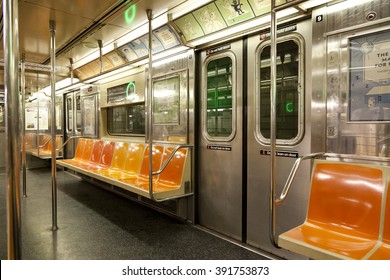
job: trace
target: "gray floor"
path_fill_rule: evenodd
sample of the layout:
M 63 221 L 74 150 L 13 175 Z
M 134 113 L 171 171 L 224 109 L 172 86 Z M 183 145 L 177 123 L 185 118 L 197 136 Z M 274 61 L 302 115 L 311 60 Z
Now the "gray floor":
M 73 259 L 77 260 L 92 259 L 116 259 L 120 260 L 135 259 L 265 259 L 259 255 L 202 231 L 188 224 L 159 213 L 153 210 L 97 187 L 63 172 L 58 171 L 58 224 L 59 228 L 56 233 L 51 230 L 52 219 L 51 212 L 51 181 L 49 168 L 28 170 L 27 198 L 22 198 L 22 259 Z M 0 259 L 6 259 L 6 211 L 5 188 L 5 174 L 0 174 L 0 241 Z

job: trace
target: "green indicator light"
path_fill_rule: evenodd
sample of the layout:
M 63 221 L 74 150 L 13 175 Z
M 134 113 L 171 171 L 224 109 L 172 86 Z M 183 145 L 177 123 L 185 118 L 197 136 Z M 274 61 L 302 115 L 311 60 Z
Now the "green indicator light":
M 286 103 L 285 107 L 286 111 L 286 112 L 291 113 L 293 112 L 293 102 L 290 102 Z
M 134 20 L 136 15 L 136 5 L 133 5 L 127 9 L 124 14 L 124 18 L 127 24 L 131 24 Z
M 128 84 L 126 90 L 126 97 L 130 96 L 128 95 L 131 94 L 132 94 L 136 92 L 136 86 L 134 81 L 133 81 L 129 83 Z

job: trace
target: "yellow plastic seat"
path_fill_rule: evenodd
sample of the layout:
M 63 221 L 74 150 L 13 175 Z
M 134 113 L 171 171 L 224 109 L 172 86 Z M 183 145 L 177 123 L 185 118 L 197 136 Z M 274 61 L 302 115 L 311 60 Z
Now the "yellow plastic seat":
M 132 143 L 128 145 L 127 154 L 123 167 L 119 173 L 110 174 L 110 178 L 118 180 L 124 178 L 136 177 L 138 175 L 143 157 L 144 155 L 144 151 L 145 149 L 144 144 L 140 143 Z
M 361 259 L 375 247 L 379 236 L 381 205 L 381 201 L 384 190 L 381 168 L 362 165 L 321 161 L 317 161 L 314 167 L 309 204 L 306 221 L 301 225 L 279 236 L 278 245 L 282 247 L 314 259 Z
M 130 169 L 126 169 L 126 174 L 128 176 L 120 178 L 119 180 L 124 183 L 143 189 L 148 189 L 149 185 L 149 158 L 150 154 L 149 151 L 149 147 L 146 147 L 142 161 L 138 158 L 136 163 L 134 160 L 133 165 L 129 166 Z M 159 170 L 161 166 L 161 162 L 164 148 L 163 146 L 153 146 L 152 154 L 152 158 L 153 172 L 155 172 Z M 157 180 L 157 176 L 154 176 L 153 179 L 155 181 Z M 139 163 L 141 163 L 141 167 L 139 168 Z M 139 174 L 138 172 L 139 169 Z

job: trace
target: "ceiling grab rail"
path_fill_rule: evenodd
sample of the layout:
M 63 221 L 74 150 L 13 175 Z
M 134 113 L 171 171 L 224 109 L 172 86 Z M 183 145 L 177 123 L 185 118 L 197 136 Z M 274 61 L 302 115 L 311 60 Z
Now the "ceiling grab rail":
M 180 145 L 175 148 L 160 169 L 159 171 L 153 172 L 153 139 L 152 134 L 153 136 L 152 99 L 152 66 L 153 68 L 152 59 L 152 16 L 152 10 L 148 9 L 147 11 L 148 25 L 149 31 L 148 35 L 149 43 L 148 47 L 149 51 L 148 75 L 147 96 L 147 102 L 148 108 L 147 112 L 148 116 L 148 130 L 149 140 L 148 144 L 149 150 L 149 195 L 152 201 L 159 202 L 175 199 L 187 197 L 193 195 L 193 192 L 186 194 L 174 196 L 162 199 L 155 199 L 153 191 L 153 176 L 162 173 L 176 152 L 181 148 L 194 148 L 190 145 Z
M 271 159 L 270 174 L 271 178 L 270 189 L 270 216 L 269 220 L 270 230 L 269 234 L 272 245 L 279 249 L 276 240 L 276 209 L 275 205 L 276 197 L 276 83 L 277 73 L 276 69 L 277 47 L 277 22 L 276 13 L 284 9 L 299 5 L 306 0 L 299 0 L 287 3 L 276 7 L 276 0 L 271 0 L 271 31 L 270 29 L 271 36 L 270 40 L 271 42 L 270 59 L 271 63 L 270 68 L 271 76 L 270 93 L 271 91 L 270 101 L 271 105 L 270 112 L 270 145 Z

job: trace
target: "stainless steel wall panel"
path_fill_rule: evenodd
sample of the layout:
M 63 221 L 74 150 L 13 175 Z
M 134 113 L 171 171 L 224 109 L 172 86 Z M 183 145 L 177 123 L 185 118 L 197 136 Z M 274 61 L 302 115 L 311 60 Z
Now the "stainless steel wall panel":
M 389 156 L 389 147 L 388 137 L 390 130 L 390 126 L 388 122 L 378 121 L 366 121 L 350 122 L 349 109 L 350 91 L 349 87 L 350 55 L 349 39 L 352 37 L 365 34 L 369 35 L 375 32 L 387 29 L 386 24 L 380 25 L 367 25 L 358 29 L 347 29 L 339 33 L 335 32 L 325 38 L 327 52 L 326 57 L 327 66 L 326 71 L 326 79 L 327 125 L 327 152 L 364 155 L 371 156 Z M 360 17 L 360 15 L 355 16 Z
M 341 29 L 355 26 L 361 24 L 368 22 L 366 18 L 369 13 L 373 12 L 377 15 L 377 19 L 381 18 L 390 17 L 390 0 L 377 0 L 375 1 L 370 1 L 362 4 L 357 1 L 354 1 L 353 5 L 348 5 L 351 7 L 345 8 L 338 3 L 329 6 L 327 17 L 327 32 L 330 32 Z

